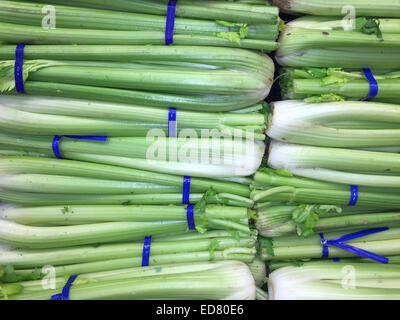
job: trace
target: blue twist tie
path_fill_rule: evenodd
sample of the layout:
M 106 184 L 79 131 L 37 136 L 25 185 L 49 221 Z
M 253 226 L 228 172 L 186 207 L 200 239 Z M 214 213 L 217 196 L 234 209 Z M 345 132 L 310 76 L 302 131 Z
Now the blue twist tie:
M 364 74 L 368 81 L 370 85 L 370 90 L 369 95 L 365 100 L 365 101 L 369 101 L 373 99 L 378 95 L 379 89 L 378 83 L 374 77 L 371 70 L 368 68 L 364 68 L 363 70 Z
M 166 20 L 165 42 L 166 45 L 169 45 L 173 43 L 173 38 L 175 21 L 176 7 L 177 0 L 170 0 L 168 4 Z
M 190 202 L 190 193 L 191 177 L 187 176 L 184 176 L 183 183 L 183 191 L 182 200 L 182 204 L 189 204 Z
M 52 296 L 49 300 L 69 300 L 70 287 L 78 276 L 79 275 L 73 275 L 72 277 L 71 275 L 63 288 L 61 293 L 57 294 Z
M 177 131 L 176 118 L 177 120 L 176 110 L 175 108 L 171 108 L 169 109 L 168 124 L 168 137 L 177 137 Z
M 325 240 L 323 233 L 320 233 L 321 243 L 323 247 L 322 252 L 322 258 L 329 258 L 329 246 L 333 246 L 365 258 L 370 259 L 383 264 L 389 264 L 389 259 L 385 257 L 376 254 L 344 243 L 345 242 L 362 237 L 381 232 L 389 230 L 386 226 L 385 228 L 377 228 L 369 229 L 349 234 L 335 239 L 329 240 Z
M 23 68 L 24 52 L 25 44 L 18 44 L 15 51 L 15 62 L 14 69 L 15 87 L 17 92 L 23 94 L 25 93 L 24 87 L 23 74 Z
M 149 266 L 149 262 L 150 252 L 151 246 L 152 236 L 146 236 L 144 241 L 142 259 L 142 267 L 144 267 Z
M 194 218 L 194 206 L 192 205 L 188 205 L 187 208 L 187 219 L 189 230 L 196 230 Z
M 106 142 L 108 138 L 107 136 L 69 136 L 67 135 L 63 136 L 59 135 L 55 135 L 52 142 L 52 146 L 53 152 L 56 157 L 60 159 L 64 159 L 60 152 L 59 145 L 61 141 L 62 137 L 64 137 L 74 139 L 84 140 L 97 141 Z
M 357 204 L 358 200 L 358 186 L 356 186 L 352 185 L 351 188 L 351 196 L 348 206 L 355 206 Z

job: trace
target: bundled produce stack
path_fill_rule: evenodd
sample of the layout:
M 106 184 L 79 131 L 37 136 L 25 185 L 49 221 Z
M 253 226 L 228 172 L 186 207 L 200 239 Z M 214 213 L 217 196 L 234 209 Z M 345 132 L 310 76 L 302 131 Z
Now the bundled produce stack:
M 261 169 L 253 177 L 252 198 L 256 203 L 257 215 L 256 224 L 261 236 L 259 244 L 263 260 L 270 262 L 269 293 L 271 299 L 399 299 L 400 287 L 398 281 L 400 245 L 399 227 L 400 189 L 400 60 L 400 1 L 380 1 L 372 5 L 370 1 L 277 0 L 273 2 L 286 12 L 294 14 L 310 14 L 289 22 L 280 36 L 280 46 L 276 53 L 276 60 L 283 66 L 280 77 L 283 101 L 272 103 L 266 131 L 271 140 L 268 147 L 268 168 Z M 345 291 L 343 280 L 347 276 L 352 282 L 352 290 Z
M 83 299 L 259 299 L 400 299 L 400 0 L 382 0 L 374 6 L 367 0 L 328 1 L 324 0 L 207 0 L 44 0 L 6 1 L 0 1 L 0 299 L 78 300 Z M 283 101 L 265 103 L 274 81 L 275 65 L 267 54 L 276 50 L 275 59 L 282 66 L 279 75 Z M 278 11 L 302 16 L 284 25 Z
M 258 295 L 265 298 L 265 293 L 255 287 L 263 285 L 266 272 L 265 264 L 256 255 L 257 231 L 248 221 L 256 216 L 250 196 L 251 177 L 260 166 L 265 150 L 266 117 L 263 102 L 270 90 L 274 75 L 274 63 L 265 53 L 276 49 L 280 23 L 278 8 L 258 2 L 184 1 L 47 1 L 1 1 L 0 6 L 0 199 L 3 203 L 0 208 L 0 296 L 6 299 L 254 299 Z M 56 26 L 45 29 L 42 24 L 46 10 L 54 10 Z M 51 270 L 55 284 L 47 289 L 42 286 L 42 278 Z

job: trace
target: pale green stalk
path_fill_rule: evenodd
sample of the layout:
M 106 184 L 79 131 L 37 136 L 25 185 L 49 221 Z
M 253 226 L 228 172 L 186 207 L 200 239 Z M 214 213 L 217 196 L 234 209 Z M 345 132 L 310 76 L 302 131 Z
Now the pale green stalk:
M 141 258 L 143 250 L 143 240 L 141 241 L 126 243 L 104 244 L 97 246 L 83 246 L 59 248 L 47 249 L 25 249 L 17 248 L 10 250 L 1 250 L 0 265 L 11 265 L 16 269 L 24 269 L 40 267 L 47 265 L 57 266 L 61 266 L 69 264 L 79 264 L 100 261 L 104 262 L 110 260 L 120 259 Z M 231 237 L 215 237 L 184 240 L 164 239 L 159 239 L 155 236 L 152 240 L 151 249 L 151 264 L 156 263 L 158 259 L 153 257 L 167 255 L 178 256 L 177 254 L 200 252 L 210 250 L 210 256 L 215 251 L 222 251 L 232 248 L 253 248 L 255 243 L 254 239 L 248 236 L 237 239 Z M 231 253 L 235 253 L 235 251 L 226 251 L 227 254 Z M 201 258 L 204 255 L 196 255 Z M 215 248 L 210 249 L 215 244 Z M 218 257 L 222 257 L 219 252 Z M 194 236 L 199 235 L 196 232 Z
M 265 246 L 261 248 L 261 255 L 263 259 L 267 261 L 274 260 L 291 260 L 314 259 L 322 259 L 322 247 L 320 235 L 315 235 L 308 238 L 300 238 L 296 236 L 289 236 L 274 238 L 272 240 L 272 246 L 268 247 Z M 383 256 L 399 255 L 399 229 L 391 228 L 393 229 L 345 242 L 348 244 L 361 249 Z M 337 248 L 333 246 L 329 246 L 329 257 L 334 258 L 361 257 L 347 251 Z M 361 229 L 348 231 L 332 232 L 324 233 L 325 239 L 334 239 Z
M 328 3 L 323 0 L 273 0 L 273 4 L 277 5 L 282 11 L 290 13 L 296 13 L 317 15 L 326 16 L 332 16 L 343 17 L 343 6 L 351 6 L 355 8 L 358 16 L 387 17 L 400 17 L 400 2 L 397 0 L 381 0 L 375 4 L 367 0 L 341 0 Z
M 111 136 L 114 131 L 116 135 L 135 133 L 146 135 L 149 131 L 149 127 L 161 129 L 166 133 L 168 125 L 168 115 L 169 111 L 165 109 L 123 104 L 81 100 L 44 97 L 20 96 L 6 96 L 0 97 L 0 106 L 3 110 L 2 116 L 3 128 L 15 132 L 35 134 L 53 134 L 68 135 L 77 132 L 81 134 L 93 134 L 97 132 Z M 265 117 L 259 113 L 247 113 L 243 114 L 229 113 L 220 114 L 185 111 L 180 110 L 177 114 L 177 125 L 179 130 L 191 128 L 200 129 L 209 129 L 226 130 L 232 135 L 245 135 L 241 126 L 254 126 L 258 133 L 257 137 L 264 141 Z M 196 130 L 199 136 L 201 134 L 200 130 Z
M 115 180 L 129 182 L 153 183 L 161 185 L 178 187 L 180 192 L 183 187 L 183 177 L 161 173 L 156 173 L 148 171 L 144 171 L 128 168 L 98 164 L 69 160 L 60 161 L 57 159 L 33 157 L 26 156 L 20 157 L 9 156 L 0 158 L 0 170 L 1 174 L 41 174 L 78 177 L 82 177 L 94 179 L 98 179 Z M 191 180 L 191 191 L 195 192 L 205 192 L 211 188 L 218 192 L 230 193 L 245 197 L 249 197 L 249 187 L 228 181 L 218 181 L 209 179 L 192 177 Z
M 271 201 L 280 202 L 288 202 L 302 204 L 311 204 L 330 205 L 343 207 L 347 207 L 350 201 L 351 193 L 350 183 L 346 184 L 321 181 L 323 179 L 329 180 L 325 175 L 321 175 L 316 179 L 312 179 L 293 175 L 292 172 L 284 170 L 275 170 L 264 168 L 255 173 L 253 180 L 251 197 L 256 203 L 255 208 L 268 210 L 271 205 Z M 392 211 L 400 205 L 399 198 L 400 189 L 396 188 L 377 188 L 375 183 L 370 186 L 360 186 L 358 189 L 358 198 L 355 210 L 372 210 L 382 211 L 382 209 Z M 289 214 L 285 208 L 282 214 Z M 321 170 L 312 170 L 314 171 L 321 172 Z
M 117 12 L 110 10 L 93 9 L 72 7 L 68 6 L 54 5 L 57 15 L 57 27 L 62 28 L 71 28 L 109 30 L 150 31 L 165 31 L 165 17 L 161 16 L 126 12 Z M 0 3 L 0 17 L 2 21 L 9 23 L 22 24 L 36 26 L 41 26 L 43 17 L 42 8 L 46 5 L 39 3 L 34 4 L 9 1 Z M 216 36 L 215 33 L 227 32 L 238 33 L 240 28 L 239 26 L 228 27 L 211 20 L 207 20 L 178 18 L 175 19 L 174 33 L 178 34 Z M 274 24 L 248 25 L 248 33 L 244 38 L 264 40 L 275 40 L 278 34 L 278 20 L 276 17 Z
M 60 248 L 60 247 L 121 241 L 137 240 L 141 239 L 150 234 L 161 234 L 166 232 L 183 231 L 187 229 L 187 221 L 175 221 L 167 222 L 163 221 L 155 222 L 114 222 L 93 224 L 72 226 L 50 227 L 37 227 L 25 226 L 4 220 L 0 220 L 0 241 L 5 244 L 23 248 Z
M 251 272 L 255 280 L 256 286 L 261 287 L 264 283 L 267 273 L 266 263 L 259 257 L 257 255 L 254 260 L 250 263 L 248 265 Z
M 161 31 L 129 31 L 64 28 L 58 27 L 55 29 L 44 29 L 40 26 L 33 26 L 0 22 L 0 39 L 7 44 L 27 43 L 32 45 L 57 44 L 72 45 L 77 44 L 86 45 L 165 45 L 165 32 Z M 221 47 L 228 47 L 259 50 L 265 52 L 273 51 L 279 47 L 279 43 L 274 40 L 243 39 L 238 42 L 210 35 L 183 35 L 178 34 L 174 36 L 174 43 L 176 46 Z
M 60 247 L 102 243 L 120 241 L 124 241 L 144 239 L 144 236 L 161 234 L 171 232 L 184 231 L 188 229 L 186 220 L 176 221 L 133 222 L 115 222 L 70 226 L 44 227 L 39 227 L 25 226 L 4 220 L 0 222 L 0 239 L 2 243 L 22 248 L 60 248 Z M 195 221 L 197 221 L 196 228 L 201 225 L 196 216 Z M 244 225 L 237 224 L 241 229 L 245 229 Z M 211 229 L 214 224 L 210 222 Z M 248 227 L 246 232 L 250 233 Z
M 205 4 L 203 1 L 181 0 L 177 6 L 176 17 L 197 18 L 211 20 L 224 20 L 233 22 L 262 24 L 267 23 L 276 24 L 279 13 L 279 8 L 267 5 L 267 1 L 242 1 L 238 2 L 214 1 L 208 1 Z M 90 0 L 75 0 L 71 1 L 59 0 L 41 0 L 42 3 L 50 3 L 92 8 L 109 9 L 119 11 L 135 12 L 140 13 L 153 14 L 165 16 L 167 12 L 168 0 L 144 0 L 127 0 L 110 1 Z
M 343 22 L 342 15 L 338 16 L 335 20 L 332 16 L 322 16 L 310 15 L 306 15 L 297 18 L 293 20 L 286 24 L 293 27 L 310 29 L 325 30 L 343 29 Z M 387 33 L 400 33 L 400 19 L 379 18 L 379 27 L 382 32 Z M 358 16 L 363 20 L 362 15 L 358 14 Z
M 383 50 L 391 49 L 400 50 L 400 34 L 394 33 L 383 33 L 384 42 L 375 35 L 370 35 L 355 31 L 332 30 L 328 31 L 324 31 L 313 29 L 300 28 L 288 26 L 286 26 L 285 31 L 281 33 L 280 40 L 282 44 L 277 51 L 277 56 L 282 57 L 287 55 L 294 54 L 299 51 L 309 49 L 348 48 L 360 48 L 364 47 L 371 48 L 379 48 Z M 390 69 L 390 66 L 385 67 Z
M 398 139 L 395 138 L 400 135 L 400 105 L 395 105 L 378 103 L 358 102 L 336 102 L 316 104 L 299 101 L 281 101 L 272 104 L 272 112 L 270 113 L 267 132 L 268 136 L 273 139 L 286 142 L 309 145 L 331 147 L 352 147 L 357 148 L 394 146 L 398 146 Z M 374 129 L 374 123 L 381 124 L 382 128 Z M 337 121 L 345 128 L 337 128 Z M 358 129 L 357 124 L 359 121 L 362 128 Z M 346 122 L 350 122 L 346 129 Z
M 302 69 L 290 68 L 283 69 L 281 83 L 282 89 L 282 93 L 285 99 L 303 99 L 309 102 L 342 101 L 347 100 L 364 100 L 368 97 L 370 90 L 370 86 L 362 70 L 357 70 L 337 68 L 319 68 L 307 67 Z M 373 69 L 372 71 L 379 87 L 378 95 L 372 100 L 387 103 L 396 103 L 396 99 L 400 102 L 398 93 L 396 88 L 399 86 L 400 75 L 398 71 Z M 399 127 L 391 127 L 393 130 Z M 373 126 L 371 129 L 380 127 Z
M 191 46 L 174 47 L 160 46 L 101 46 L 76 45 L 56 46 L 27 46 L 24 64 L 24 73 L 25 89 L 28 94 L 58 96 L 69 98 L 77 98 L 156 107 L 176 107 L 199 111 L 232 111 L 253 105 L 263 100 L 267 95 L 272 84 L 274 69 L 272 61 L 268 56 L 247 50 L 231 50 L 224 48 L 202 48 Z M 6 92 L 14 88 L 14 46 L 4 46 L 0 51 L 0 56 L 5 60 L 0 63 L 3 72 L 0 78 L 0 90 Z M 60 77 L 61 72 L 64 76 Z
M 281 45 L 277 52 L 277 62 L 283 66 L 306 67 L 323 67 L 372 68 L 383 69 L 400 67 L 397 57 L 400 52 L 400 19 L 366 19 L 357 12 L 353 30 L 344 30 L 343 22 L 349 22 L 335 17 L 318 17 L 308 16 L 297 19 L 289 23 L 281 34 L 280 39 Z
M 223 260 L 240 261 L 246 263 L 250 263 L 253 261 L 256 250 L 253 248 L 241 248 L 233 247 L 227 249 L 210 252 L 209 250 L 197 250 L 193 252 L 188 252 L 164 254 L 154 254 L 150 253 L 149 264 L 151 266 L 179 263 L 195 263 L 211 261 L 225 261 Z M 81 274 L 114 270 L 125 268 L 141 267 L 142 263 L 142 256 L 131 256 L 130 258 L 115 259 L 83 263 L 74 263 L 69 265 L 57 266 L 54 269 L 55 274 L 60 277 L 75 274 Z M 16 275 L 22 276 L 30 274 L 36 269 L 22 269 L 15 271 Z M 143 242 L 140 251 L 140 255 L 143 253 Z
M 305 177 L 333 182 L 363 186 L 398 188 L 400 187 L 400 155 L 396 153 L 379 152 L 360 150 L 333 148 L 326 148 L 283 143 L 275 141 L 271 141 L 268 160 L 268 164 L 271 168 L 278 169 L 289 170 L 294 174 Z
M 332 230 L 345 230 L 351 228 L 361 227 L 370 228 L 385 227 L 394 225 L 396 226 L 400 225 L 400 213 L 395 211 L 393 212 L 365 213 L 366 214 L 358 213 L 349 215 L 345 213 L 337 214 L 337 216 L 331 217 L 320 216 L 313 230 L 317 232 Z M 297 230 L 297 223 L 292 219 L 293 211 L 298 207 L 286 205 L 284 206 L 276 206 L 259 210 L 258 209 L 257 221 L 256 225 L 260 235 L 267 237 L 277 237 L 292 234 L 296 234 Z
M 397 279 L 399 276 L 399 268 L 396 266 L 377 264 L 357 264 L 359 263 L 346 264 L 330 262 L 310 262 L 299 266 L 290 266 L 281 268 L 271 273 L 268 285 L 270 300 L 386 300 L 390 299 L 395 300 L 400 300 L 400 290 L 395 286 L 384 288 L 383 283 L 387 283 L 389 279 Z M 366 285 L 369 280 L 370 285 Z
M 256 289 L 257 294 L 256 296 L 256 300 L 269 300 L 269 297 L 268 292 L 265 291 L 258 287 Z
M 107 164 L 144 170 L 171 174 L 221 178 L 249 176 L 255 172 L 260 165 L 264 152 L 264 143 L 260 141 L 233 139 L 197 138 L 186 139 L 182 138 L 163 138 L 156 135 L 150 138 L 118 137 L 111 137 L 105 142 L 82 140 L 63 138 L 59 146 L 62 155 L 68 159 Z M 52 146 L 53 136 L 40 136 L 16 135 L 8 133 L 0 133 L 0 144 L 9 145 L 12 151 L 13 146 L 35 152 L 44 153 L 50 156 L 53 154 Z
M 31 206 L 64 205 L 62 206 L 75 205 L 85 205 L 89 204 L 98 205 L 169 205 L 174 204 L 179 206 L 182 202 L 182 192 L 169 194 L 144 194 L 134 195 L 130 194 L 114 195 L 101 195 L 79 194 L 25 193 L 12 191 L 0 188 L 0 199 L 5 202 Z M 251 208 L 253 204 L 251 200 L 233 195 L 231 196 L 217 194 L 208 198 L 208 203 Z M 204 193 L 190 193 L 189 201 L 192 205 L 203 199 Z
M 70 300 L 93 300 L 98 299 L 102 300 L 109 299 L 117 300 L 128 299 L 215 299 L 240 300 L 255 299 L 256 289 L 252 276 L 247 266 L 241 262 L 221 261 L 221 262 L 192 265 L 172 266 L 172 273 L 167 270 L 163 272 L 163 267 L 131 269 L 128 274 L 120 275 L 121 280 L 89 281 L 84 281 L 72 287 L 70 294 Z M 45 290 L 35 293 L 23 293 L 11 297 L 12 299 L 27 300 L 47 300 L 53 295 L 59 293 L 59 289 Z M 151 276 L 145 276 L 148 269 Z M 158 275 L 154 275 L 154 270 L 158 271 Z M 96 274 L 90 277 L 97 279 Z M 178 275 L 174 269 L 181 272 Z
M 35 207 L 0 207 L 0 217 L 24 225 L 54 226 L 71 225 L 111 222 L 144 222 L 167 221 L 182 221 L 186 220 L 187 210 L 186 206 L 114 206 L 108 205 L 97 206 L 88 205 L 84 206 L 57 206 Z M 237 220 L 248 219 L 248 208 L 242 208 L 223 206 L 207 205 L 204 215 L 208 218 L 215 219 L 230 219 Z

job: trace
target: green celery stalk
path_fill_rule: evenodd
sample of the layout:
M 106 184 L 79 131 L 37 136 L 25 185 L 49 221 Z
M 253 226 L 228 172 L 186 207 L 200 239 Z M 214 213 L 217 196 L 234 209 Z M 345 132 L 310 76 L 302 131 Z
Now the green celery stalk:
M 333 229 L 336 230 L 343 230 L 360 227 L 370 228 L 374 228 L 390 226 L 398 226 L 400 223 L 400 217 L 399 212 L 394 211 L 392 212 L 364 213 L 366 214 L 359 213 L 349 215 L 343 214 L 338 214 L 338 216 L 330 217 L 325 217 L 325 215 L 317 216 L 317 220 L 311 231 L 314 232 L 328 231 Z M 292 219 L 293 213 L 297 207 L 286 205 L 284 206 L 278 206 L 263 208 L 258 211 L 257 220 L 257 224 L 256 225 L 260 235 L 267 237 L 278 237 L 283 235 L 296 234 L 302 226 L 297 223 Z M 309 230 L 303 227 L 300 231 L 304 232 Z
M 353 263 L 348 264 L 344 263 L 324 262 L 310 262 L 297 266 L 289 266 L 281 268 L 272 272 L 269 278 L 268 288 L 270 300 L 294 300 L 298 299 L 305 300 L 338 300 L 342 299 L 349 300 L 387 300 L 391 299 L 396 300 L 400 299 L 400 291 L 396 285 L 392 285 L 390 280 L 394 280 L 393 284 L 397 282 L 399 270 L 398 266 L 392 265 Z
M 203 263 L 159 266 L 142 268 L 135 268 L 83 275 L 71 289 L 70 294 L 70 300 L 121 299 L 201 299 L 254 300 L 256 295 L 256 287 L 249 268 L 242 262 L 229 261 L 212 262 Z M 53 295 L 58 293 L 63 284 L 58 281 L 58 288 L 53 290 L 41 290 L 37 292 L 29 292 L 29 286 L 26 291 L 10 297 L 11 299 L 28 300 L 47 300 Z
M 165 44 L 165 32 L 157 31 L 129 31 L 107 30 L 83 29 L 77 29 L 59 28 L 46 30 L 39 26 L 19 25 L 1 22 L 0 25 L 0 41 L 10 44 L 25 43 L 33 45 L 54 44 L 62 44 L 71 45 L 78 44 L 85 45 L 89 44 L 96 45 L 161 45 Z M 203 35 L 179 35 L 174 35 L 174 44 L 178 46 L 202 46 L 229 47 L 258 50 L 268 52 L 275 50 L 279 47 L 279 43 L 274 40 L 243 39 L 239 42 L 233 41 L 219 37 Z
M 334 102 L 317 104 L 298 101 L 279 101 L 271 104 L 272 110 L 269 117 L 267 134 L 270 138 L 281 141 L 286 142 L 309 145 L 331 147 L 344 147 L 361 148 L 374 147 L 397 146 L 399 142 L 398 136 L 400 135 L 400 106 L 388 104 L 350 101 L 348 102 Z M 374 128 L 376 126 L 380 128 Z
M 367 0 L 341 0 L 328 4 L 323 0 L 288 0 L 286 1 L 276 0 L 272 2 L 285 12 L 292 13 L 297 13 L 327 16 L 335 16 L 342 17 L 343 13 L 342 10 L 344 6 L 353 6 L 357 12 L 357 16 L 388 17 L 400 17 L 400 2 L 397 0 L 382 0 L 377 3 L 372 3 Z
M 3 174 L 45 174 L 52 175 L 82 177 L 96 179 L 105 179 L 129 182 L 135 181 L 145 183 L 154 183 L 162 185 L 178 187 L 181 192 L 183 185 L 183 177 L 166 174 L 107 165 L 99 164 L 90 164 L 83 162 L 70 160 L 58 161 L 58 159 L 44 158 L 24 156 L 21 157 L 7 156 L 5 157 L 0 157 L 0 172 Z M 250 192 L 247 186 L 228 181 L 219 181 L 210 179 L 191 177 L 191 191 L 195 192 L 205 192 L 211 188 L 220 193 L 229 193 L 244 197 L 249 196 Z
M 33 193 L 16 192 L 0 188 L 0 199 L 5 202 L 33 206 L 62 205 L 85 205 L 89 204 L 96 205 L 169 205 L 173 204 L 178 205 L 182 203 L 182 192 L 166 194 L 142 194 L 134 195 L 130 194 L 112 195 L 75 194 Z M 207 203 L 252 208 L 253 202 L 249 199 L 229 194 L 219 194 L 209 197 Z M 190 193 L 189 201 L 192 205 L 203 199 L 204 193 Z
M 135 222 L 170 221 L 184 221 L 186 218 L 186 206 L 113 206 L 109 205 L 97 206 L 87 205 L 85 206 L 57 206 L 35 207 L 10 207 L 2 208 L 1 213 L 2 218 L 24 225 L 41 226 L 61 226 L 110 222 Z M 207 205 L 205 212 L 205 217 L 210 218 L 248 220 L 248 208 L 224 207 L 213 205 Z
M 269 166 L 275 169 L 289 170 L 294 174 L 310 178 L 327 181 L 352 185 L 379 187 L 400 188 L 399 171 L 400 155 L 396 153 L 334 148 L 326 148 L 282 143 L 273 140 L 270 145 L 268 163 Z
M 137 130 L 146 135 L 148 131 L 148 126 L 166 131 L 168 116 L 168 110 L 165 109 L 123 104 L 81 100 L 45 97 L 23 96 L 5 96 L 0 97 L 0 107 L 4 110 L 2 114 L 4 123 L 8 130 L 16 130 L 27 131 L 33 134 L 64 134 L 60 131 L 81 132 L 85 130 L 92 135 L 95 131 L 104 133 L 107 127 L 102 127 L 109 124 L 106 134 L 110 136 L 110 130 L 126 134 L 131 130 Z M 262 132 L 265 128 L 265 117 L 260 113 L 226 113 L 225 114 L 185 111 L 180 110 L 177 114 L 177 121 L 179 130 L 190 129 L 230 130 L 231 134 L 245 136 L 243 127 L 254 126 L 256 133 L 260 133 L 260 140 L 264 140 Z M 11 118 L 11 113 L 19 114 L 17 118 Z M 81 121 L 82 125 L 75 123 Z M 200 136 L 200 130 L 196 130 Z M 13 126 L 8 125 L 13 122 Z M 47 124 L 39 127 L 43 123 Z M 86 129 L 89 125 L 93 126 Z
M 213 138 L 204 139 L 195 138 L 188 140 L 181 138 L 156 138 L 151 139 L 139 137 L 111 137 L 105 142 L 97 142 L 67 138 L 63 138 L 60 144 L 60 150 L 64 158 L 132 168 L 163 173 L 204 177 L 225 178 L 249 176 L 255 172 L 260 165 L 264 151 L 264 143 L 260 141 L 249 140 Z M 16 135 L 9 133 L 0 133 L 0 144 L 6 145 L 5 150 L 21 149 L 53 156 L 52 142 L 54 137 L 50 136 L 40 136 Z
M 272 61 L 268 56 L 245 50 L 230 51 L 225 48 L 201 48 L 190 46 L 177 47 L 155 46 L 111 46 L 104 50 L 104 46 L 28 46 L 26 51 L 27 57 L 31 56 L 34 60 L 24 60 L 24 73 L 25 89 L 28 94 L 58 96 L 107 101 L 156 107 L 176 107 L 200 111 L 230 111 L 244 108 L 262 101 L 268 93 L 272 84 L 274 69 Z M 14 77 L 12 73 L 14 66 L 14 60 L 0 62 L 0 67 L 3 71 L 0 81 L 0 90 L 6 92 L 14 88 Z M 0 56 L 4 59 L 13 59 L 13 46 L 5 46 L 0 49 Z M 65 74 L 60 79 L 60 72 Z M 259 65 L 264 66 L 260 70 Z
M 10 250 L 3 250 L 1 255 L 0 262 L 1 265 L 12 265 L 16 270 L 40 267 L 47 265 L 58 266 L 64 266 L 70 264 L 80 264 L 99 261 L 134 258 L 141 258 L 143 249 L 143 241 L 138 241 L 127 243 L 103 244 L 96 246 L 92 246 L 88 245 L 84 246 L 68 247 L 48 249 L 24 249 L 18 248 Z M 255 242 L 254 238 L 247 236 L 242 236 L 238 239 L 235 239 L 231 236 L 220 237 L 200 238 L 197 233 L 193 233 L 196 238 L 187 240 L 174 240 L 173 236 L 166 240 L 159 239 L 155 236 L 152 240 L 151 249 L 151 266 L 158 262 L 156 257 L 170 256 L 186 253 L 181 257 L 190 257 L 189 253 L 196 253 L 193 258 L 204 256 L 197 253 L 207 251 L 215 243 L 213 250 L 220 252 L 232 248 L 254 248 Z M 236 253 L 234 252 L 226 251 L 227 255 Z M 221 253 L 217 253 L 219 258 L 224 257 Z M 81 270 L 77 273 L 83 273 Z M 205 234 L 211 233 L 207 231 Z M 170 262 L 175 262 L 171 259 Z
M 54 5 L 55 10 L 57 14 L 56 26 L 61 28 L 84 29 L 114 30 L 137 31 L 165 31 L 165 17 L 161 16 L 127 12 L 117 12 L 110 10 L 105 10 L 88 8 Z M 42 9 L 45 4 L 41 3 L 36 3 L 32 4 L 19 2 L 8 1 L 0 3 L 0 16 L 1 20 L 8 23 L 21 24 L 36 26 L 41 26 L 43 17 Z M 214 34 L 224 32 L 239 33 L 240 26 L 227 27 L 211 20 L 189 19 L 179 17 L 175 19 L 174 33 L 177 34 L 215 36 Z M 275 40 L 278 34 L 278 19 L 276 18 L 272 24 L 266 24 L 248 25 L 246 38 L 264 40 Z
M 131 221 L 98 223 L 68 226 L 59 226 L 45 227 L 27 226 L 4 220 L 0 221 L 0 240 L 2 243 L 22 248 L 58 248 L 68 246 L 72 246 L 120 241 L 137 240 L 142 239 L 149 234 L 155 235 L 187 230 L 187 219 L 170 221 L 156 219 L 156 220 L 144 222 L 135 222 Z M 249 226 L 227 219 L 223 213 L 221 218 L 218 219 L 201 214 L 195 214 L 196 229 L 199 230 L 209 227 L 216 229 L 229 230 L 235 229 L 247 233 L 251 233 Z
M 242 23 L 247 23 L 262 24 L 267 23 L 276 24 L 279 11 L 277 7 L 266 5 L 266 1 L 261 1 L 256 5 L 244 3 L 234 2 L 208 1 L 206 6 L 203 1 L 181 0 L 177 6 L 176 17 L 195 18 L 210 20 L 223 20 Z M 111 1 L 89 0 L 75 0 L 71 1 L 59 0 L 41 0 L 42 3 L 52 3 L 57 4 L 91 8 L 109 9 L 113 10 L 161 15 L 165 16 L 167 12 L 168 0 L 155 1 L 153 0 L 136 0 L 130 1 L 125 0 Z

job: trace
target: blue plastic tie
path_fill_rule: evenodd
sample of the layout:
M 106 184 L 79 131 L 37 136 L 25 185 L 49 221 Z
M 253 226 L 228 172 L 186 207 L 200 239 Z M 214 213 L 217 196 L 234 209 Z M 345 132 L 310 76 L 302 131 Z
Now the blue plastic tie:
M 176 121 L 177 117 L 176 110 L 175 108 L 171 108 L 169 109 L 168 124 L 168 137 L 177 137 L 177 125 Z
M 187 208 L 187 219 L 189 230 L 196 230 L 196 228 L 194 218 L 194 206 L 192 205 L 188 205 Z
M 335 239 L 329 240 L 325 240 L 323 233 L 320 233 L 322 248 L 322 258 L 329 258 L 329 246 L 333 246 L 346 251 L 365 258 L 370 259 L 383 264 L 389 264 L 389 259 L 385 257 L 376 254 L 344 243 L 345 242 L 377 233 L 389 230 L 386 226 L 385 228 L 377 228 L 369 229 L 349 234 Z
M 15 51 L 15 62 L 14 69 L 15 87 L 17 92 L 23 94 L 25 94 L 23 77 L 23 68 L 24 52 L 25 44 L 18 44 Z
M 78 276 L 79 275 L 73 275 L 72 277 L 71 275 L 63 288 L 61 293 L 57 294 L 52 296 L 49 300 L 69 300 L 69 295 L 71 286 Z
M 351 195 L 350 200 L 348 206 L 355 206 L 357 204 L 358 200 L 358 186 L 356 186 L 352 185 L 351 188 Z
M 64 159 L 60 152 L 59 145 L 63 137 L 74 139 L 84 140 L 97 141 L 106 142 L 108 138 L 107 136 L 74 136 L 62 135 L 64 136 L 59 135 L 55 135 L 52 142 L 52 146 L 53 152 L 56 157 L 60 159 Z
M 190 195 L 191 177 L 189 176 L 184 176 L 183 181 L 183 191 L 182 200 L 182 204 L 189 204 L 190 202 Z
M 142 259 L 142 267 L 144 267 L 149 266 L 149 262 L 150 252 L 151 246 L 152 236 L 146 236 L 144 241 Z
M 369 95 L 365 100 L 365 101 L 369 101 L 373 99 L 378 95 L 379 89 L 378 83 L 373 75 L 372 71 L 368 68 L 364 68 L 363 70 L 364 74 L 368 81 L 370 85 L 370 90 Z
M 174 30 L 175 20 L 176 8 L 177 0 L 170 0 L 168 4 L 166 20 L 165 42 L 166 45 L 169 45 L 173 43 Z

